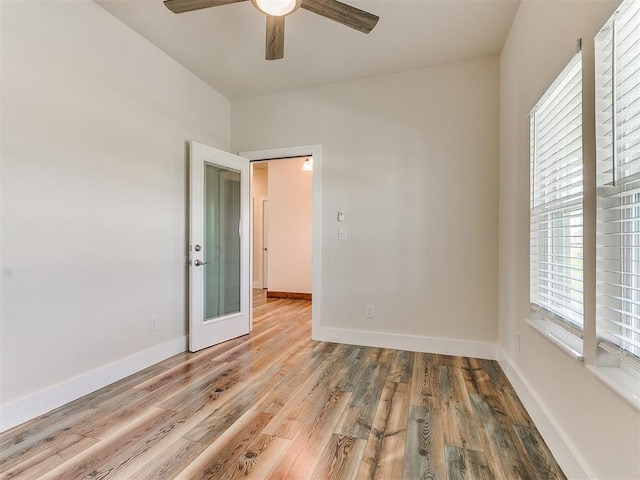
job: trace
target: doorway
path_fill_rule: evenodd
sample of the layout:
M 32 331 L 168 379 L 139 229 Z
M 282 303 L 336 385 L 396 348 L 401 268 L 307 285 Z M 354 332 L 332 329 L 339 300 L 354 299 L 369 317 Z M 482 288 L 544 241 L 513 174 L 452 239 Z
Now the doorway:
M 313 172 L 301 172 L 311 176 L 311 254 L 309 262 L 311 267 L 311 278 L 312 318 L 312 338 L 316 338 L 320 328 L 321 296 L 321 204 L 320 197 L 321 175 L 321 149 L 319 145 L 304 146 L 240 152 L 241 156 L 249 159 L 253 165 L 265 162 L 268 169 L 269 163 L 298 158 L 303 159 L 311 157 L 313 162 Z M 276 252 L 269 252 L 274 246 L 269 244 L 269 238 L 274 238 L 271 234 L 275 225 L 272 200 L 268 195 L 261 195 L 267 197 L 267 246 L 262 248 L 267 248 L 267 265 L 265 269 L 262 261 L 262 270 L 266 270 L 266 281 L 267 289 L 277 294 L 278 284 L 271 285 L 270 278 L 276 281 L 272 274 L 274 270 L 273 262 Z M 261 209 L 264 218 L 264 207 L 256 208 L 256 201 L 252 201 L 251 218 L 252 233 L 251 237 L 254 243 L 251 249 L 253 255 L 252 266 L 256 268 L 255 244 L 261 241 L 255 237 L 255 228 L 257 211 Z M 253 286 L 257 286 L 260 279 L 256 277 L 252 271 Z M 256 171 L 252 169 L 252 177 Z M 292 293 L 306 293 L 293 291 Z M 285 230 L 284 235 L 288 235 Z
M 252 218 L 252 284 L 254 289 L 268 289 L 268 169 L 269 161 L 258 161 L 251 164 Z
M 266 290 L 266 298 L 281 298 L 303 300 L 312 300 L 312 158 L 308 156 L 290 158 L 262 160 L 252 162 L 253 249 L 253 287 Z

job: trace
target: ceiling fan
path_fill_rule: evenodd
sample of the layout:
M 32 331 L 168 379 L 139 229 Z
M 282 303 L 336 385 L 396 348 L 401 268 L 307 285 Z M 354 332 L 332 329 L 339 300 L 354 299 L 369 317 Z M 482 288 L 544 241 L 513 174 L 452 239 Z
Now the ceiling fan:
M 299 7 L 314 13 L 335 21 L 364 33 L 369 33 L 375 26 L 380 17 L 335 0 L 250 0 L 254 6 L 267 15 L 266 34 L 266 60 L 276 60 L 284 57 L 284 28 L 285 16 L 294 13 Z M 249 0 L 164 0 L 165 6 L 174 13 L 182 13 L 200 9 L 247 1 Z

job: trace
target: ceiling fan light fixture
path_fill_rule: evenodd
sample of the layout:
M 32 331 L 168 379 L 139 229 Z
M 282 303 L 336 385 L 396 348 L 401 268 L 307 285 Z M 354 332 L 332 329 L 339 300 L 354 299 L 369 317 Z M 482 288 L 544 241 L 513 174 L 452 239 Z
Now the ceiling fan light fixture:
M 342 24 L 366 34 L 372 30 L 379 20 L 378 16 L 343 3 L 339 0 L 250 0 L 256 9 L 266 14 L 266 27 L 265 60 L 278 60 L 284 58 L 284 44 L 285 16 L 294 13 L 300 8 Z M 164 5 L 174 13 L 182 13 L 212 7 L 217 7 L 242 2 L 248 2 L 249 0 L 164 0 Z
M 276 16 L 283 16 L 289 14 L 296 8 L 297 0 L 255 0 L 255 4 L 257 5 L 260 10 L 269 15 Z

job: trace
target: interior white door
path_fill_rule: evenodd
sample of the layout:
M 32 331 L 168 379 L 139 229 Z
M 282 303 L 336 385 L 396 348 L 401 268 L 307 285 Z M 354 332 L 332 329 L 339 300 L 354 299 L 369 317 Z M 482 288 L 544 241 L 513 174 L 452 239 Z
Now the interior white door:
M 250 277 L 249 204 L 250 200 L 249 171 L 249 160 L 197 142 L 191 142 L 190 155 L 190 225 L 189 260 L 189 350 L 194 352 L 239 336 L 248 334 L 251 328 L 250 295 Z
M 268 200 L 263 198 L 262 203 L 262 219 L 263 223 L 262 227 L 263 243 L 262 271 L 263 275 L 263 289 L 268 289 L 268 253 L 269 255 L 268 246 Z

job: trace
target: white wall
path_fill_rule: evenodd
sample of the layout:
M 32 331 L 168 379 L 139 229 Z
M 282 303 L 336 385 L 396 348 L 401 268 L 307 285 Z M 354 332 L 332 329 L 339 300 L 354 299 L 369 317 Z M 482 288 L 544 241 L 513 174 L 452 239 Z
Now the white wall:
M 301 170 L 304 159 L 299 159 L 277 160 L 269 162 L 268 177 L 269 204 L 268 211 L 268 290 L 277 292 L 312 293 L 312 174 Z
M 230 138 L 230 102 L 142 38 L 92 1 L 50 2 L 2 2 L 2 244 L 1 403 L 6 404 L 174 340 L 183 345 L 186 332 L 185 284 L 187 161 L 187 140 L 196 140 L 228 150 Z M 159 330 L 150 333 L 149 316 L 159 314 Z
M 497 340 L 497 254 L 498 58 L 485 59 L 232 102 L 232 151 L 243 151 L 311 144 L 322 145 L 322 320 L 322 326 L 410 337 L 465 340 L 472 342 L 493 342 Z M 336 212 L 344 209 L 348 241 L 338 242 Z M 365 319 L 365 304 L 375 304 L 375 319 Z M 367 335 L 353 335 L 361 341 Z
M 609 1 L 522 1 L 501 57 L 500 140 L 500 287 L 499 295 L 500 343 L 510 367 L 517 371 L 580 463 L 584 471 L 593 478 L 610 480 L 640 478 L 640 414 L 587 371 L 584 363 L 573 360 L 528 326 L 524 320 L 529 312 L 529 136 L 528 113 L 575 52 L 577 38 L 583 38 L 584 72 L 585 202 L 585 362 L 593 362 L 595 259 L 594 235 L 595 231 L 595 158 L 593 124 L 593 37 L 606 18 L 603 12 L 613 10 Z M 520 332 L 520 352 L 517 347 L 516 336 Z

